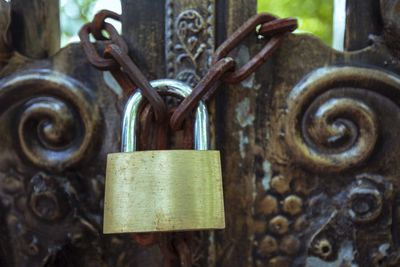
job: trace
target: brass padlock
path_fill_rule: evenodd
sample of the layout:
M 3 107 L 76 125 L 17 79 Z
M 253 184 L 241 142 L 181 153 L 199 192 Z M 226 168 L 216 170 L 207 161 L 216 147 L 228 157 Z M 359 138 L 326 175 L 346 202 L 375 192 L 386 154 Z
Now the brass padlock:
M 107 164 L 104 209 L 104 220 L 103 233 L 112 233 L 170 231 L 178 231 L 212 229 L 223 229 L 225 225 L 220 158 L 219 151 L 208 150 L 209 145 L 208 112 L 203 102 L 199 103 L 195 114 L 194 129 L 195 138 L 194 146 L 195 150 L 172 150 L 136 151 L 136 127 L 139 115 L 139 107 L 142 101 L 142 93 L 136 92 L 127 102 L 124 113 L 122 131 L 122 152 L 109 154 L 107 160 Z M 192 89 L 184 83 L 174 80 L 164 79 L 150 82 L 152 86 L 158 91 L 184 98 L 190 94 Z

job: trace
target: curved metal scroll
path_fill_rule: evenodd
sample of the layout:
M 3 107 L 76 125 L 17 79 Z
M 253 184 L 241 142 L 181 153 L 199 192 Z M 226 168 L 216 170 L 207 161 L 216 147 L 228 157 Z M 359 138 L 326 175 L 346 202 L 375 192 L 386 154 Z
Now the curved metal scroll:
M 5 78 L 0 81 L 0 99 L 3 103 L 0 108 L 0 115 L 8 109 L 17 104 L 21 105 L 16 118 L 17 140 L 24 157 L 37 166 L 48 169 L 62 170 L 82 160 L 86 152 L 90 147 L 95 136 L 95 127 L 99 120 L 99 111 L 94 101 L 83 84 L 67 76 L 57 72 L 48 70 L 39 70 L 19 73 Z
M 344 93 L 339 96 L 330 96 L 329 92 L 348 89 L 365 91 L 365 93 L 374 92 L 389 99 L 400 97 L 400 78 L 393 74 L 380 70 L 345 66 L 347 67 L 329 67 L 316 70 L 304 78 L 290 93 L 287 99 L 286 117 L 284 121 L 285 140 L 295 161 L 313 170 L 337 172 L 358 165 L 369 157 L 374 149 L 379 135 L 379 123 L 373 108 L 359 98 L 348 96 Z

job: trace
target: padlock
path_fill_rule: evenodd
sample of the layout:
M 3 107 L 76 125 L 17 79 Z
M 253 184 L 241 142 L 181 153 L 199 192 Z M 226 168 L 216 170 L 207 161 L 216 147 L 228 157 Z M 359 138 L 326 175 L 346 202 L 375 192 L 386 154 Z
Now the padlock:
M 220 157 L 219 151 L 209 149 L 209 137 L 208 112 L 205 104 L 201 101 L 196 110 L 194 124 L 194 150 L 169 150 L 137 151 L 137 127 L 139 116 L 139 107 L 142 101 L 140 90 L 129 98 L 124 111 L 121 144 L 123 152 L 109 154 L 107 158 L 107 168 L 106 172 L 103 233 L 133 233 L 163 231 L 180 231 L 214 229 L 223 229 L 225 224 Z M 151 84 L 157 91 L 182 98 L 188 97 L 192 89 L 183 82 L 167 79 L 151 81 Z

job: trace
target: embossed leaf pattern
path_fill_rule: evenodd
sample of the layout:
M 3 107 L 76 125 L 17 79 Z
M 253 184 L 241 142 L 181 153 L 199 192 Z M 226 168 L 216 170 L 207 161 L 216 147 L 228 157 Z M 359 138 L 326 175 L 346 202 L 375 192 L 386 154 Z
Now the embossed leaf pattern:
M 181 44 L 175 46 L 175 49 L 184 51 L 184 54 L 179 55 L 177 58 L 177 62 L 181 62 L 186 58 L 190 60 L 193 65 L 196 65 L 196 60 L 201 54 L 204 50 L 204 46 L 199 39 L 199 34 L 205 30 L 205 22 L 203 18 L 197 11 L 193 10 L 187 10 L 179 15 L 176 20 L 175 25 L 177 36 Z

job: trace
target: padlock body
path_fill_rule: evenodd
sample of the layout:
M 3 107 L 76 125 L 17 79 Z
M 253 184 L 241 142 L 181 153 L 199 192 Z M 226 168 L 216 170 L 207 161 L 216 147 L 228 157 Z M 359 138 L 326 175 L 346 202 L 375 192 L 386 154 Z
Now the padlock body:
M 179 231 L 213 229 L 221 229 L 225 227 L 220 156 L 219 151 L 209 150 L 159 150 L 155 151 L 141 151 L 125 153 L 108 154 L 107 163 L 104 210 L 104 233 L 113 233 L 169 231 Z

